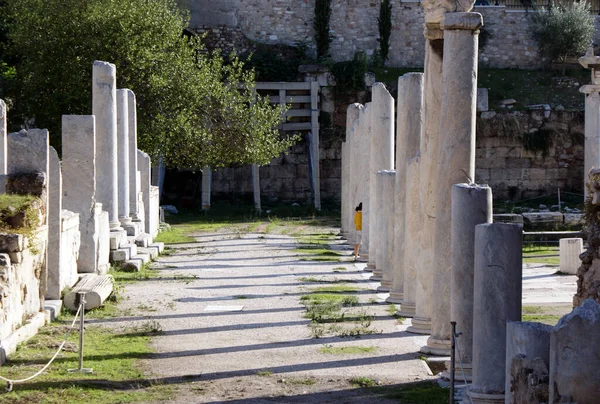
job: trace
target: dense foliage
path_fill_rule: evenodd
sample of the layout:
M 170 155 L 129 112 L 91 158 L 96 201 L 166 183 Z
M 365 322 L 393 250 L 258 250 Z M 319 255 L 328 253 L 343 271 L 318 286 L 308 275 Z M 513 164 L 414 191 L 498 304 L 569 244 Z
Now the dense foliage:
M 313 25 L 317 52 L 317 58 L 321 59 L 328 56 L 331 39 L 330 28 L 331 6 L 331 0 L 315 0 L 315 13 Z
M 17 70 L 12 79 L 16 84 L 7 87 L 13 129 L 24 124 L 51 129 L 53 145 L 59 146 L 61 114 L 91 114 L 91 75 L 93 60 L 104 60 L 115 64 L 117 69 L 117 84 L 119 88 L 129 88 L 135 92 L 138 105 L 138 135 L 139 147 L 155 157 L 162 156 L 168 167 L 195 168 L 209 165 L 213 167 L 251 163 L 265 164 L 292 145 L 295 139 L 281 139 L 277 128 L 282 116 L 280 108 L 271 106 L 266 98 L 257 97 L 253 90 L 254 73 L 245 69 L 243 62 L 233 55 L 226 60 L 217 52 L 208 54 L 197 36 L 187 33 L 187 16 L 180 11 L 174 0 L 2 0 L 1 5 L 2 26 L 7 28 L 7 48 Z
M 391 33 L 392 29 L 392 5 L 391 0 L 382 0 L 380 6 L 380 10 L 378 20 L 379 37 L 378 40 L 380 49 L 379 50 L 380 56 L 383 64 L 387 61 L 389 56 L 390 40 Z
M 357 52 L 354 56 L 353 60 L 341 62 L 338 62 L 332 65 L 331 69 L 336 81 L 335 91 L 339 93 L 349 93 L 364 90 L 365 88 L 365 74 L 367 73 L 368 65 L 366 55 L 361 52 Z
M 581 2 L 574 2 L 567 5 L 558 4 L 548 11 L 542 10 L 531 14 L 531 21 L 530 30 L 533 38 L 537 44 L 541 55 L 563 62 L 563 70 L 567 56 L 581 56 L 591 44 L 594 32 L 594 18 L 590 13 L 590 6 L 586 1 Z

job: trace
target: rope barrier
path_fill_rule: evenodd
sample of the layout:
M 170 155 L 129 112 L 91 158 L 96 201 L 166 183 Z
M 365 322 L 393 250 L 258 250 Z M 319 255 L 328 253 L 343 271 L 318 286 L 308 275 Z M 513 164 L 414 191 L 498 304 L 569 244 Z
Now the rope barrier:
M 7 391 L 9 392 L 13 390 L 13 385 L 23 383 L 33 379 L 40 375 L 46 370 L 59 354 L 63 348 L 72 330 L 81 311 L 82 306 L 80 305 L 75 316 L 72 323 L 67 332 L 63 341 L 56 352 L 47 364 L 41 369 L 33 375 L 23 379 L 19 379 L 15 380 L 10 379 L 0 376 L 0 380 L 2 380 L 8 383 Z

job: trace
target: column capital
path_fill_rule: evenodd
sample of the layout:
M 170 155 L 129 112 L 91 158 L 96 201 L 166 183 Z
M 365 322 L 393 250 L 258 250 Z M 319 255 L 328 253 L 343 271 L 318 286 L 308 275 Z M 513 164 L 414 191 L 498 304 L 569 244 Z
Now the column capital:
M 590 85 L 585 85 L 580 88 L 579 90 L 580 92 L 585 94 L 598 93 L 600 92 L 600 84 L 588 84 Z
M 443 39 L 443 32 L 440 28 L 440 24 L 438 23 L 425 23 L 424 26 L 424 35 L 426 39 L 432 40 Z
M 440 28 L 443 30 L 469 30 L 474 31 L 478 29 L 483 26 L 483 18 L 480 13 L 472 12 L 457 12 L 455 13 L 446 13 L 442 19 L 440 23 Z

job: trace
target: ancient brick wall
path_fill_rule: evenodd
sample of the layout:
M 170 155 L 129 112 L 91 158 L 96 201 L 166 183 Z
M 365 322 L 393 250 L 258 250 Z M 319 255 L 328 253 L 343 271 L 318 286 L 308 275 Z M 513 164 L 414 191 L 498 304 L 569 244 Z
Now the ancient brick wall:
M 304 44 L 314 53 L 314 36 L 312 24 L 314 13 L 314 0 L 179 0 L 181 7 L 191 11 L 191 27 L 196 30 L 211 32 L 207 39 L 211 45 L 229 50 L 236 48 L 239 52 L 252 49 L 252 41 L 269 44 L 284 44 L 289 45 Z M 489 67 L 502 68 L 539 68 L 543 63 L 528 31 L 530 13 L 518 10 L 508 10 L 502 6 L 478 6 L 473 10 L 483 14 L 487 43 L 480 55 L 480 63 Z M 336 61 L 351 60 L 357 51 L 364 51 L 369 57 L 378 47 L 378 17 L 380 0 L 332 0 L 332 10 L 330 26 L 332 35 L 331 56 Z M 389 65 L 403 67 L 422 67 L 424 62 L 423 12 L 419 2 L 393 0 L 392 35 Z M 600 43 L 600 17 L 596 16 L 595 43 Z

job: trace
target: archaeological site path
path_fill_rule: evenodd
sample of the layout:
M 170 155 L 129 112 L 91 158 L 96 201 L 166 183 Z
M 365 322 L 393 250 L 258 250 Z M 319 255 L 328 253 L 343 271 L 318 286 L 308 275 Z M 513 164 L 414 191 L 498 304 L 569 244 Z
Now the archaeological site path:
M 126 327 L 150 321 L 162 331 L 153 340 L 154 354 L 142 364 L 149 379 L 179 385 L 177 402 L 295 402 L 399 402 L 385 397 L 389 390 L 373 388 L 365 389 L 359 386 L 392 386 L 431 379 L 417 351 L 427 337 L 416 337 L 403 331 L 406 327 L 390 314 L 389 305 L 383 304 L 362 265 L 350 261 L 350 248 L 336 235 L 340 228 L 299 225 L 273 231 L 274 225 L 263 225 L 228 227 L 215 231 L 193 234 L 197 242 L 172 245 L 168 255 L 153 263 L 163 277 L 174 277 L 170 280 L 150 279 L 126 286 L 120 307 L 135 314 L 116 321 Z M 306 315 L 307 295 L 350 296 L 358 302 L 342 309 L 345 314 L 312 326 Z

